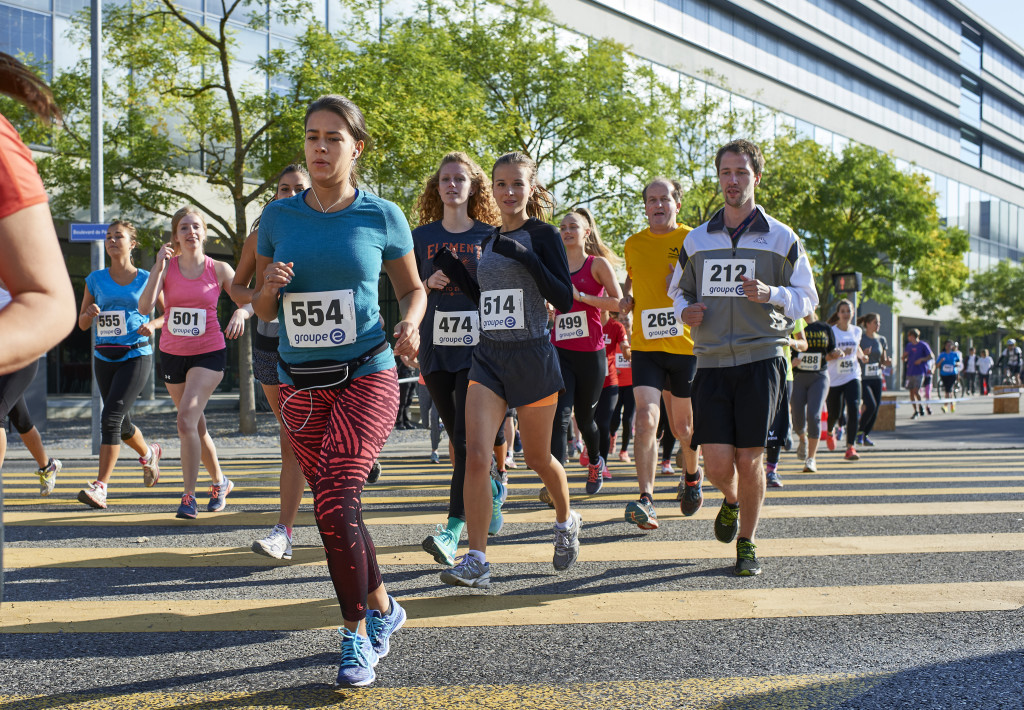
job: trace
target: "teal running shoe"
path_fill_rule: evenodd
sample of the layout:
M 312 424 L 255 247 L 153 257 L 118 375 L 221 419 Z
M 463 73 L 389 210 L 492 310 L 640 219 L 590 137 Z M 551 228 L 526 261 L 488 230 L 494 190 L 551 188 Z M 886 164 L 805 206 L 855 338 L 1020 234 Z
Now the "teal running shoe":
M 423 540 L 422 547 L 427 553 L 431 554 L 437 563 L 449 567 L 455 565 L 455 554 L 457 550 L 459 540 L 453 531 L 438 523 L 436 534 L 429 536 Z
M 507 487 L 498 480 L 492 479 L 492 513 L 490 525 L 488 531 L 488 535 L 495 535 L 499 534 L 503 526 L 503 522 L 502 505 L 507 496 Z

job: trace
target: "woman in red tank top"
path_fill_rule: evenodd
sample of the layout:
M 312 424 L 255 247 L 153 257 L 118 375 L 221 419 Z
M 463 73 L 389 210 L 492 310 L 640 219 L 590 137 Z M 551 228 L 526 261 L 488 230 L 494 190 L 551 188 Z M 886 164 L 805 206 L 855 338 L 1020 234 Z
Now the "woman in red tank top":
M 565 388 L 559 397 L 552 439 L 552 454 L 562 463 L 566 461 L 567 435 L 573 411 L 585 445 L 580 463 L 588 467 L 586 490 L 589 495 L 600 490 L 606 464 L 600 453 L 598 428 L 594 420 L 594 414 L 607 373 L 604 342 L 600 313 L 602 309 L 618 312 L 621 291 L 611 262 L 617 258 L 602 242 L 592 216 L 586 208 L 577 208 L 564 217 L 560 225 L 560 232 L 566 252 L 574 290 L 574 306 L 566 313 L 556 313 L 551 338 L 557 349 Z M 544 500 L 546 491 L 542 491 L 540 499 Z

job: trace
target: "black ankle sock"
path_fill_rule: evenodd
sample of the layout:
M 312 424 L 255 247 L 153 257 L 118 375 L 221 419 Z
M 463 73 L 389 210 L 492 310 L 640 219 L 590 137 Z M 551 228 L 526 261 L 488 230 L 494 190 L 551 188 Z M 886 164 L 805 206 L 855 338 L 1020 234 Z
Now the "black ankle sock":
M 689 482 L 693 482 L 699 480 L 699 473 L 685 473 L 685 480 Z
M 640 500 L 642 501 L 646 499 L 647 501 L 653 505 L 653 499 L 651 495 L 647 493 L 642 493 L 640 496 Z

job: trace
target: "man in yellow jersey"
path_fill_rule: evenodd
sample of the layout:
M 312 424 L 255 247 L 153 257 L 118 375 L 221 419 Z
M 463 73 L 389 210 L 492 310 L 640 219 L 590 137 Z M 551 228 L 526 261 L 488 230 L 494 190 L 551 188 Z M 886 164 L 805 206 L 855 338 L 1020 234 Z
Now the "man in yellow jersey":
M 645 530 L 657 529 L 658 523 L 653 501 L 653 487 L 657 460 L 656 437 L 660 416 L 659 398 L 663 398 L 672 433 L 678 439 L 685 457 L 685 468 L 680 479 L 678 498 L 684 515 L 693 515 L 702 505 L 701 472 L 697 465 L 697 453 L 689 447 L 694 422 L 689 390 L 697 367 L 689 329 L 676 319 L 668 289 L 683 241 L 691 228 L 675 222 L 680 207 L 681 185 L 670 178 L 658 177 L 646 186 L 642 194 L 649 227 L 627 239 L 624 250 L 627 274 L 620 313 L 633 311 L 632 346 L 633 391 L 636 403 L 634 451 L 640 499 L 626 505 L 625 520 Z

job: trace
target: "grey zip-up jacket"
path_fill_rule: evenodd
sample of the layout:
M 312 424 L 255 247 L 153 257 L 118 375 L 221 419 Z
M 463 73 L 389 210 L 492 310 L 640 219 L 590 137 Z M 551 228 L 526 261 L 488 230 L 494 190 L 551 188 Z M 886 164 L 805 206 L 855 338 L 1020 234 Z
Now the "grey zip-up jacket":
M 673 300 L 676 317 L 681 323 L 681 312 L 690 304 L 702 302 L 706 307 L 701 325 L 691 328 L 698 368 L 729 367 L 782 356 L 796 319 L 808 315 L 819 303 L 809 261 L 798 238 L 791 228 L 774 219 L 757 206 L 757 217 L 735 243 L 724 223 L 724 208 L 713 215 L 710 220 L 690 232 L 685 239 L 668 293 Z M 754 303 L 742 295 L 740 275 L 758 279 L 770 287 L 769 303 Z

